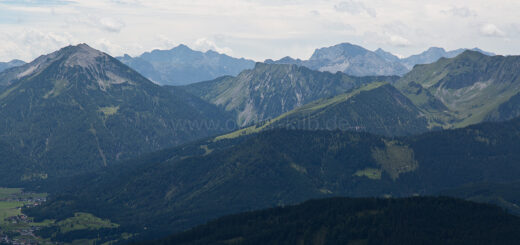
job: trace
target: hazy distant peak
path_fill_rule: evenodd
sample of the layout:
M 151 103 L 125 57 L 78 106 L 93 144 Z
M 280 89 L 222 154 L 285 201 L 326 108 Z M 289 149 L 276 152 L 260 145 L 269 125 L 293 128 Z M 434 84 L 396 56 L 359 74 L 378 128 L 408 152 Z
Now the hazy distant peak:
M 382 58 L 383 58 L 388 61 L 393 62 L 400 62 L 400 58 L 395 55 L 380 48 L 379 48 L 373 52 L 375 53 Z
M 266 59 L 264 62 L 264 63 L 269 64 L 288 64 L 303 65 L 304 61 L 303 61 L 300 59 L 295 59 L 289 56 L 285 56 L 279 60 Z
M 174 49 L 182 49 L 193 50 L 186 45 L 184 44 L 179 44 L 179 45 L 173 48 L 172 47 L 172 51 Z
M 125 56 L 116 58 L 122 62 L 134 69 L 148 78 L 148 79 L 164 85 L 178 85 L 210 80 L 223 76 L 230 75 L 235 76 L 245 69 L 249 69 L 254 67 L 254 61 L 241 58 L 236 58 L 210 50 L 203 52 L 191 49 L 187 45 L 181 44 L 171 49 L 165 50 L 154 50 L 150 52 L 145 52 L 139 56 L 133 57 Z
M 8 62 L 0 62 L 0 72 L 1 72 L 7 69 L 24 65 L 27 63 L 21 60 L 15 59 Z
M 6 63 L 9 63 L 15 65 L 22 65 L 26 63 L 27 62 L 18 59 L 14 59 Z
M 401 60 L 404 65 L 409 69 L 412 69 L 415 65 L 420 64 L 429 64 L 437 61 L 442 58 L 453 58 L 461 54 L 467 50 L 471 50 L 489 56 L 494 56 L 494 53 L 487 52 L 482 50 L 478 48 L 469 49 L 465 48 L 456 49 L 456 50 L 447 51 L 443 48 L 437 47 L 430 47 L 429 49 L 419 54 L 410 56 Z
M 445 52 L 445 49 L 441 47 L 430 47 L 426 52 L 436 51 L 440 51 Z
M 329 47 L 321 48 L 316 50 L 311 57 L 310 60 L 321 60 L 326 59 L 333 60 L 345 56 L 354 56 L 363 55 L 371 51 L 369 51 L 364 48 L 360 46 L 349 43 L 342 43 Z

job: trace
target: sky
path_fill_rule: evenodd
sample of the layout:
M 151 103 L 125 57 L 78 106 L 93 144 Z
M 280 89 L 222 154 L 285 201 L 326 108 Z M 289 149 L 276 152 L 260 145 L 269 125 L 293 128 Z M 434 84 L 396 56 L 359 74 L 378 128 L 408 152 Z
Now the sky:
M 0 61 L 19 59 L 27 61 L 71 44 L 84 43 L 115 56 L 126 54 L 133 56 L 155 49 L 169 49 L 183 43 L 196 50 L 205 51 L 210 49 L 236 57 L 243 57 L 261 61 L 269 58 L 278 59 L 287 56 L 308 59 L 316 48 L 325 47 L 345 42 L 356 44 L 371 50 L 381 48 L 402 57 L 422 52 L 432 46 L 448 49 L 479 47 L 484 50 L 505 55 L 520 55 L 520 1 L 514 0 L 289 0 L 99 0 L 0 0 Z

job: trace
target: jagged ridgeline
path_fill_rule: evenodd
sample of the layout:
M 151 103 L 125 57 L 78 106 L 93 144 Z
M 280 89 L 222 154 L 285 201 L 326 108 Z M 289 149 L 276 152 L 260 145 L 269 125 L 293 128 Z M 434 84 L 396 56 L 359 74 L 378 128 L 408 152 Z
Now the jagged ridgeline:
M 223 108 L 227 111 L 235 113 L 239 125 L 244 126 L 274 118 L 282 114 L 313 101 L 347 92 L 360 86 L 374 82 L 395 82 L 399 77 L 392 76 L 353 77 L 339 72 L 335 73 L 314 71 L 302 66 L 282 64 L 273 64 L 257 63 L 254 69 L 244 71 L 235 77 L 224 77 L 210 81 L 192 84 L 184 87 L 188 92 Z
M 233 118 L 214 106 L 186 93 L 178 88 L 167 90 L 151 82 L 119 61 L 84 44 L 76 46 L 69 46 L 48 55 L 41 56 L 29 64 L 9 69 L 0 74 L 0 84 L 6 86 L 0 93 L 0 134 L 3 141 L 28 158 L 42 165 L 44 169 L 36 170 L 26 169 L 24 180 L 38 179 L 59 175 L 71 174 L 106 166 L 118 160 L 130 158 L 139 154 L 177 145 L 195 139 L 221 133 L 233 129 Z
M 342 72 L 349 75 L 358 76 L 391 75 L 402 75 L 409 71 L 408 69 L 400 63 L 399 58 L 393 60 L 381 54 L 381 52 L 373 52 L 360 46 L 348 43 L 342 43 L 334 46 L 316 49 L 309 60 L 296 60 L 289 57 L 286 57 L 278 61 L 266 60 L 266 63 L 283 64 L 295 64 L 305 66 L 314 70 L 334 72 Z
M 321 129 L 334 130 L 364 131 L 381 135 L 393 136 L 408 135 L 422 133 L 432 129 L 427 118 L 419 107 L 415 106 L 412 101 L 390 84 L 382 82 L 374 82 L 333 97 L 316 100 L 279 116 L 249 127 L 244 128 L 225 135 L 219 136 L 218 139 L 231 138 L 276 128 L 283 128 L 309 130 L 317 130 Z
M 504 121 L 520 116 L 520 82 L 517 68 L 520 63 L 519 56 L 489 56 L 476 51 L 466 51 L 454 58 L 443 58 L 432 64 L 418 65 L 409 73 L 394 83 L 384 85 L 380 83 L 370 83 L 330 98 L 322 98 L 311 102 L 281 115 L 221 137 L 224 138 L 235 137 L 268 129 L 283 127 L 297 129 L 328 129 L 361 130 L 384 135 L 400 135 L 415 134 L 441 128 L 458 128 L 486 121 Z

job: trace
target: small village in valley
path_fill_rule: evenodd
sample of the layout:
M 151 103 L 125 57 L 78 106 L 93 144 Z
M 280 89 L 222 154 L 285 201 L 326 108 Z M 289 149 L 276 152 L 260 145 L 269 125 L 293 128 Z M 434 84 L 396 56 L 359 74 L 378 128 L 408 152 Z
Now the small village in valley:
M 21 189 L 17 188 L 0 188 L 0 244 L 13 244 L 18 245 L 41 244 L 53 244 L 50 242 L 44 241 L 38 237 L 35 233 L 47 224 L 44 222 L 38 223 L 34 222 L 31 218 L 22 213 L 22 209 L 26 207 L 34 207 L 40 205 L 46 201 L 46 194 L 35 193 L 31 192 L 25 192 Z

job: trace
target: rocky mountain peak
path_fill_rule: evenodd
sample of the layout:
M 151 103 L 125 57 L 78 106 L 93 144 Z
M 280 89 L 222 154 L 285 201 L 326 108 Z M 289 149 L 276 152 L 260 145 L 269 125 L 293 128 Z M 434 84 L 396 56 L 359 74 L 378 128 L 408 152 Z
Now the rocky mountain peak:
M 58 51 L 63 54 L 58 56 L 67 56 L 63 65 L 71 67 L 75 66 L 88 67 L 93 65 L 97 63 L 98 58 L 102 57 L 106 57 L 108 56 L 104 53 L 91 47 L 86 44 L 80 44 L 76 46 L 70 46 Z

